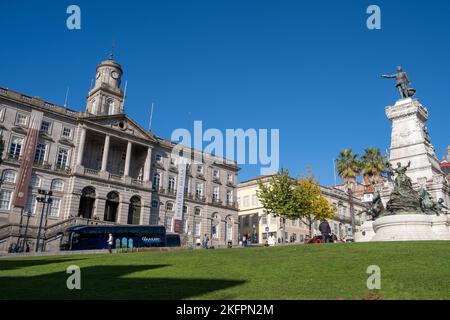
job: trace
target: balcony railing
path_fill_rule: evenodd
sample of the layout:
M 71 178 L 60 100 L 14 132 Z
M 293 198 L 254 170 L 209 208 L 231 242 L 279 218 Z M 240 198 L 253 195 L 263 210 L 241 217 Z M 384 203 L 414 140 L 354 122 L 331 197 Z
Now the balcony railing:
M 226 184 L 227 184 L 227 186 L 231 187 L 235 187 L 235 183 L 234 185 L 233 181 L 229 181 L 229 179 Z
M 20 162 L 22 158 L 20 155 L 14 154 L 8 154 L 7 156 L 7 160 L 14 162 Z
M 98 176 L 99 174 L 99 170 L 87 168 L 85 168 L 85 174 Z
M 71 168 L 68 166 L 60 164 L 55 164 L 54 167 L 54 171 L 62 173 L 69 174 L 71 173 Z
M 143 185 L 143 181 L 139 179 L 132 179 L 131 181 L 133 185 L 139 185 L 139 186 Z
M 34 164 L 34 167 L 40 168 L 48 170 L 51 169 L 51 164 L 50 164 L 46 161 L 35 160 L 33 166 Z
M 118 181 L 122 181 L 123 180 L 123 176 L 121 175 L 115 174 L 111 174 L 110 172 L 109 178 L 112 180 Z
M 230 208 L 237 209 L 237 203 L 232 201 L 226 201 L 225 203 L 226 207 Z
M 174 189 L 168 188 L 167 190 L 167 194 L 170 195 L 176 195 L 176 190 Z
M 197 178 L 204 180 L 206 180 L 204 175 L 202 174 L 204 173 L 197 173 L 196 177 L 197 175 Z
M 194 197 L 194 200 L 204 202 L 206 202 L 206 197 L 205 197 L 201 195 L 197 195 L 197 193 Z

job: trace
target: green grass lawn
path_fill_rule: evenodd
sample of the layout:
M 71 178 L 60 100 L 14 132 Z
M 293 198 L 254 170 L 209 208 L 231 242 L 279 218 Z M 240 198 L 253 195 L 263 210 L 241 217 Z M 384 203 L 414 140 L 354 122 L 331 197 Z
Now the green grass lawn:
M 0 259 L 0 299 L 363 299 L 372 292 L 385 299 L 450 299 L 450 242 L 401 242 L 395 243 L 369 243 L 285 246 L 281 247 L 152 252 L 23 258 L 19 259 Z M 66 267 L 77 264 L 81 269 L 81 290 L 68 290 L 66 286 Z M 381 289 L 371 291 L 365 286 L 368 276 L 366 272 L 368 265 L 378 265 L 381 269 Z

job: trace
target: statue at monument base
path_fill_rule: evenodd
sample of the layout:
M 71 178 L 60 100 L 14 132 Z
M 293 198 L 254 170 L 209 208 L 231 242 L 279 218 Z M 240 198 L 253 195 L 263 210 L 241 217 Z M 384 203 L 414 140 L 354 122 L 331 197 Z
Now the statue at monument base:
M 394 188 L 386 205 L 386 209 L 378 211 L 378 215 L 373 215 L 374 221 L 372 225 L 375 232 L 375 234 L 371 241 L 396 241 L 419 240 L 450 240 L 450 232 L 446 226 L 448 223 L 448 219 L 446 215 L 442 218 L 434 218 L 434 216 L 439 217 L 445 207 L 441 198 L 436 203 L 424 188 L 419 192 L 413 189 L 411 179 L 405 174 L 411 165 L 410 160 L 407 165 L 403 167 L 400 162 L 394 170 L 390 165 L 388 170 L 397 174 L 394 183 Z M 377 212 L 376 207 L 380 208 L 378 201 L 374 201 L 368 212 Z M 378 199 L 379 195 L 373 199 Z

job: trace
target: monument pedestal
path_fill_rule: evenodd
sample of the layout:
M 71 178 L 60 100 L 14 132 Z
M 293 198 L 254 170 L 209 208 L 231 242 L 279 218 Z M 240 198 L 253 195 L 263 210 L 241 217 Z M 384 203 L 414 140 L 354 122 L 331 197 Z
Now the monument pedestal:
M 418 214 L 402 214 L 398 215 L 386 216 L 379 218 L 373 222 L 373 228 L 375 232 L 375 235 L 372 239 L 372 241 L 408 241 L 431 240 L 448 240 L 441 235 L 434 232 L 433 227 L 433 220 L 434 216 Z
M 427 108 L 422 105 L 417 99 L 407 98 L 398 100 L 395 105 L 386 107 L 385 111 L 387 116 L 392 122 L 392 127 L 390 153 L 390 163 L 395 167 L 398 162 L 405 166 L 411 160 L 411 166 L 408 170 L 408 175 L 412 181 L 414 189 L 417 190 L 422 187 L 427 189 L 436 201 L 442 197 L 448 207 L 450 204 L 450 193 L 448 184 L 443 174 L 427 129 L 424 123 L 428 120 L 429 114 Z M 384 204 L 388 199 L 390 192 L 389 188 L 386 188 L 381 192 Z
M 373 221 L 366 221 L 361 225 L 360 230 L 360 231 L 355 234 L 355 242 L 370 242 L 375 234 L 373 230 Z

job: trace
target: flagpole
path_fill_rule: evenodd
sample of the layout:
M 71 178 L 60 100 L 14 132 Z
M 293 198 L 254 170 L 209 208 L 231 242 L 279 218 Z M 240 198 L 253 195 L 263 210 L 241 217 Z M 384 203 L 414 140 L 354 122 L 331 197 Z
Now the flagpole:
M 149 131 L 151 131 L 152 121 L 152 117 L 153 113 L 154 103 L 152 103 L 151 106 L 150 116 L 149 119 Z

